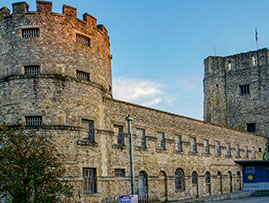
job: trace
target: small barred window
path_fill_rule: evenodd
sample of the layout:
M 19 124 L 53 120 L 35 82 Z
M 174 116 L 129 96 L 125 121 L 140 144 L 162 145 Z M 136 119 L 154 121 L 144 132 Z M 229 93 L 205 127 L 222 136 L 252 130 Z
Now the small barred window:
M 26 122 L 26 126 L 41 126 L 42 124 L 42 116 L 26 116 L 25 118 Z
M 76 37 L 76 42 L 82 45 L 90 47 L 91 45 L 91 39 L 90 38 L 80 34 L 77 34 Z
M 27 75 L 40 75 L 40 66 L 24 66 L 24 74 Z
M 125 169 L 115 169 L 115 176 L 118 177 L 125 177 Z
M 22 38 L 38 38 L 40 35 L 40 29 L 38 28 L 25 28 L 27 29 L 23 29 L 21 30 L 22 36 Z
M 79 80 L 90 81 L 90 77 L 89 73 L 81 71 L 76 70 L 78 71 L 76 71 L 77 75 L 77 79 Z

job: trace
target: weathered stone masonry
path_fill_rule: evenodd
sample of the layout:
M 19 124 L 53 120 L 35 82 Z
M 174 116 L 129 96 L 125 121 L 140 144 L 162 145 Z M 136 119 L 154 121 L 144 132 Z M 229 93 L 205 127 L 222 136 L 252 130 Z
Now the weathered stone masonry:
M 265 140 L 263 136 L 255 135 L 233 130 L 201 121 L 113 99 L 111 92 L 111 57 L 109 47 L 109 40 L 106 28 L 102 25 L 96 25 L 96 19 L 88 14 L 83 15 L 83 20 L 76 19 L 76 9 L 69 6 L 64 5 L 62 14 L 52 13 L 52 2 L 37 1 L 37 12 L 28 11 L 28 4 L 24 2 L 13 4 L 13 14 L 6 6 L 0 10 L 0 122 L 21 123 L 29 125 L 27 119 L 37 119 L 41 118 L 40 125 L 32 125 L 34 132 L 53 135 L 57 147 L 65 156 L 64 164 L 67 170 L 66 177 L 75 187 L 74 197 L 69 202 L 96 202 L 123 194 L 129 194 L 131 190 L 130 184 L 129 153 L 126 116 L 130 114 L 134 119 L 132 123 L 132 129 L 134 137 L 134 164 L 136 192 L 140 194 L 144 191 L 150 197 L 157 200 L 173 200 L 218 194 L 241 189 L 241 168 L 234 164 L 234 159 L 260 159 Z M 85 189 L 85 177 L 89 179 L 88 172 L 92 174 L 91 181 L 95 183 L 94 188 L 89 186 Z M 141 190 L 141 175 L 145 175 L 147 185 Z M 206 183 L 205 173 L 209 175 Z
M 255 133 L 265 135 L 269 133 L 269 109 L 269 103 L 268 99 L 269 93 L 269 55 L 268 49 L 264 48 L 256 51 L 252 51 L 225 57 L 209 57 L 204 61 L 205 65 L 204 88 L 204 120 L 213 123 L 229 127 L 235 129 L 245 131 L 249 130 Z M 248 125 L 255 125 L 254 129 L 248 129 Z

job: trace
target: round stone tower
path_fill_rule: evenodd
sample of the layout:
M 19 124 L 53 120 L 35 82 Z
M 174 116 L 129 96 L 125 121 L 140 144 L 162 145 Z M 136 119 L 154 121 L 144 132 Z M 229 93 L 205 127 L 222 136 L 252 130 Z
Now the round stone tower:
M 45 1 L 37 1 L 37 11 L 29 11 L 29 5 L 25 2 L 14 3 L 12 15 L 7 7 L 0 8 L 0 110 L 0 122 L 25 122 L 25 117 L 30 116 L 41 116 L 43 124 L 50 125 L 79 125 L 79 121 L 84 113 L 89 113 L 94 116 L 100 108 L 98 106 L 104 97 L 112 97 L 110 44 L 106 28 L 102 25 L 96 25 L 96 19 L 86 12 L 83 16 L 83 20 L 78 19 L 76 8 L 64 5 L 62 14 L 52 12 L 52 3 Z

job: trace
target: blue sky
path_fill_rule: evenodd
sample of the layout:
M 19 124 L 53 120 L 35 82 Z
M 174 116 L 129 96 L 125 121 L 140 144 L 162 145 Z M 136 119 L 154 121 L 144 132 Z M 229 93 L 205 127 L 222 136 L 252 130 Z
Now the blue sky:
M 69 0 L 54 0 L 53 5 L 53 12 L 61 13 L 63 3 L 78 8 L 78 18 L 82 18 L 82 14 L 87 12 L 96 17 L 99 24 L 104 24 L 108 30 L 111 44 L 113 80 L 113 94 L 115 98 L 194 118 L 203 119 L 203 60 L 208 56 L 214 54 L 214 45 L 218 56 L 225 56 L 256 49 L 254 30 L 257 26 L 259 41 L 259 48 L 268 47 L 269 29 L 268 23 L 269 15 L 269 0 L 263 0 L 86 0 L 73 1 Z M 0 0 L 0 7 L 6 6 L 11 9 L 13 0 Z M 35 10 L 35 0 L 29 0 L 30 10 Z

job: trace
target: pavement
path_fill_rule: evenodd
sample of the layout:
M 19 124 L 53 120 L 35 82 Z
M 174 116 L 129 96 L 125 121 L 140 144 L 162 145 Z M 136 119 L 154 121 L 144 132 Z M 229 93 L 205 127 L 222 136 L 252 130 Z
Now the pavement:
M 263 197 L 249 197 L 234 199 L 225 200 L 217 201 L 212 201 L 209 203 L 269 203 L 269 196 L 265 196 Z

